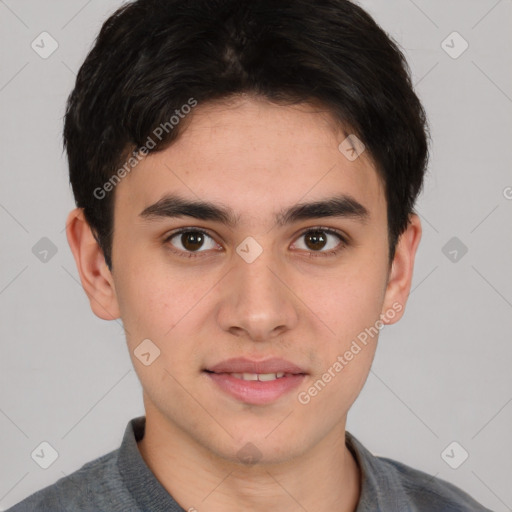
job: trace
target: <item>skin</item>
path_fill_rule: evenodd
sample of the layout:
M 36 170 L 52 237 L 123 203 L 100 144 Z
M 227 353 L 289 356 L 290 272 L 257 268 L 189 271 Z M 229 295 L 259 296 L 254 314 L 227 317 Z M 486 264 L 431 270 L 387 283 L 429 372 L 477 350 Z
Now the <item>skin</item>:
M 122 318 L 132 362 L 142 385 L 146 417 L 146 434 L 137 447 L 159 481 L 184 509 L 213 512 L 285 510 L 355 511 L 360 495 L 361 477 L 357 464 L 344 443 L 347 413 L 367 380 L 377 343 L 377 335 L 307 404 L 300 404 L 296 395 L 312 386 L 351 345 L 356 336 L 385 315 L 383 323 L 394 323 L 402 317 L 411 284 L 415 254 L 422 234 L 418 217 L 411 214 L 409 226 L 400 239 L 392 263 L 388 259 L 386 202 L 383 185 L 367 152 L 350 162 L 337 148 L 346 136 L 328 114 L 309 105 L 279 106 L 254 97 L 242 96 L 228 101 L 198 105 L 187 121 L 191 122 L 175 143 L 163 151 L 148 155 L 115 189 L 113 272 L 109 270 L 80 209 L 69 214 L 67 234 L 92 311 L 102 319 Z M 266 405 L 246 404 L 221 392 L 202 370 L 237 355 L 259 360 L 281 356 L 309 372 L 299 388 Z M 167 193 L 176 193 L 187 199 L 215 202 L 231 208 L 239 220 L 235 227 L 188 217 L 148 219 L 139 214 Z M 349 194 L 369 211 L 368 219 L 337 217 L 303 220 L 290 225 L 276 226 L 274 214 L 298 203 L 326 199 L 335 194 Z M 320 227 L 338 229 L 349 237 L 349 243 L 333 256 L 308 244 L 307 229 Z M 204 247 L 195 257 L 181 257 L 170 248 L 187 255 L 179 237 L 164 241 L 174 230 L 184 227 L 202 228 L 208 232 Z M 150 366 L 144 366 L 133 354 L 137 346 L 148 337 L 162 352 Z M 235 252 L 238 245 L 250 235 L 264 250 L 256 260 L 249 264 Z M 236 453 L 249 442 L 257 447 L 260 458 L 256 464 L 242 464 Z M 329 234 L 328 249 L 339 246 L 339 239 Z M 394 318 L 385 313 L 394 308 Z

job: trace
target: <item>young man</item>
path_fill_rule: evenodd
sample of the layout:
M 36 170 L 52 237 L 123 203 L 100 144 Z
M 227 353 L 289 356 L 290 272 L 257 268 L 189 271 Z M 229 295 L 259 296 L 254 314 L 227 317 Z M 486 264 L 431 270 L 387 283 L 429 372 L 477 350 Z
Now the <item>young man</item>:
M 427 158 L 425 114 L 411 86 L 406 64 L 398 48 L 363 10 L 347 0 L 141 0 L 124 5 L 106 22 L 79 73 L 67 107 L 64 135 L 77 208 L 69 214 L 66 233 L 94 314 L 104 319 L 122 319 L 134 367 L 142 384 L 146 415 L 128 423 L 121 447 L 24 500 L 10 511 L 300 511 L 330 512 L 409 511 L 486 511 L 456 486 L 392 460 L 376 457 L 345 429 L 347 414 L 362 388 L 370 370 L 380 329 L 401 319 L 410 289 L 415 255 L 422 229 L 413 207 L 422 184 Z

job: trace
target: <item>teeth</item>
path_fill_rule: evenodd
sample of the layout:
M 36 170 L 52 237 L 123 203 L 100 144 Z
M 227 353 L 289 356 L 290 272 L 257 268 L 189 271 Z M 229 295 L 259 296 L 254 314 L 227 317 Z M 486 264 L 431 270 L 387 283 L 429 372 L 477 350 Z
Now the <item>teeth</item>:
M 280 378 L 284 377 L 284 372 L 279 372 L 277 373 L 260 374 L 248 373 L 231 373 L 231 376 L 242 380 L 253 381 L 259 380 L 260 381 L 271 381 Z
M 258 376 L 258 380 L 263 381 L 270 381 L 279 378 L 279 374 L 261 374 Z M 285 374 L 281 374 L 281 378 L 283 375 Z

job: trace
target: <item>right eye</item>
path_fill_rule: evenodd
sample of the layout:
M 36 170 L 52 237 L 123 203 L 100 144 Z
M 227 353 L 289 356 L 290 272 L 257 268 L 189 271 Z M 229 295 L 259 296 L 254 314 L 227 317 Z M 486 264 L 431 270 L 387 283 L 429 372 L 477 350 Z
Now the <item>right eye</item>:
M 217 249 L 218 245 L 209 234 L 202 230 L 187 228 L 181 228 L 181 229 L 172 233 L 165 239 L 165 243 L 170 243 L 172 250 L 180 256 L 189 257 L 195 257 L 194 253 L 205 252 L 212 249 Z

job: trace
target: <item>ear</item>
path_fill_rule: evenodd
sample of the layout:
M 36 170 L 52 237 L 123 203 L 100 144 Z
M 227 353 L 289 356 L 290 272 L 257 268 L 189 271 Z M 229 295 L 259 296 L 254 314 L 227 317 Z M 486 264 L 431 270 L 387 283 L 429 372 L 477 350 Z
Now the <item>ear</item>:
M 103 253 L 94 236 L 81 208 L 76 208 L 68 214 L 66 229 L 67 238 L 77 266 L 83 288 L 89 299 L 91 308 L 95 315 L 106 320 L 113 320 L 121 317 L 112 275 L 105 261 Z
M 409 218 L 409 222 L 406 229 L 399 238 L 389 274 L 382 311 L 381 312 L 381 319 L 384 324 L 392 324 L 398 321 L 402 317 L 405 310 L 405 306 L 409 295 L 412 281 L 414 264 L 416 252 L 421 238 L 422 230 L 420 219 L 416 214 L 411 214 Z

